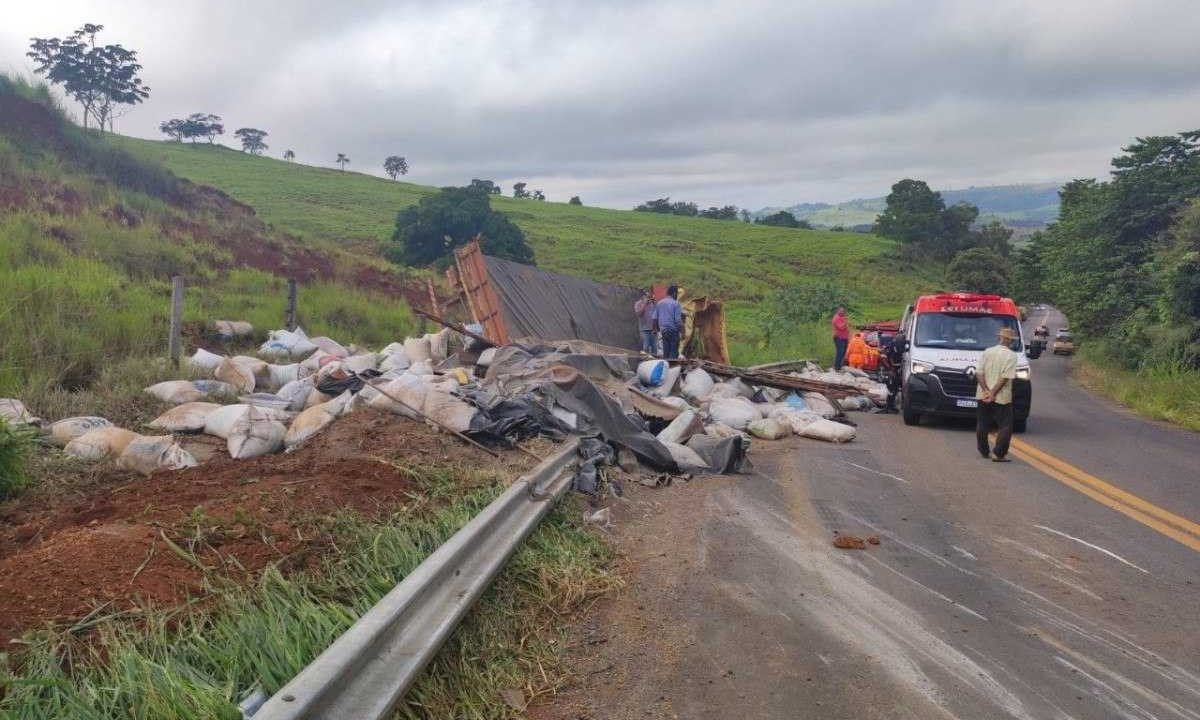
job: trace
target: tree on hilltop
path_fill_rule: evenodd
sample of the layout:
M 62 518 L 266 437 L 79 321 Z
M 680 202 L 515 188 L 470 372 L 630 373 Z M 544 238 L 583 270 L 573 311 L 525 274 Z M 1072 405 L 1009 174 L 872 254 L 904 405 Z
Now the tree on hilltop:
M 742 222 L 747 223 L 751 223 L 751 215 L 749 211 L 745 209 L 740 210 L 740 215 Z
M 529 198 L 530 194 L 526 189 L 528 183 L 522 182 L 518 182 L 513 185 L 513 197 L 519 199 Z
M 714 206 L 699 212 L 699 216 L 710 219 L 723 220 L 736 220 L 738 215 L 738 210 L 736 206 L 728 205 L 719 208 Z
M 181 142 L 184 136 L 186 120 L 181 119 L 171 119 L 160 123 L 160 131 L 167 135 L 172 141 Z
M 385 171 L 391 179 L 396 180 L 398 176 L 407 174 L 409 170 L 408 163 L 404 157 L 394 155 L 386 158 L 384 162 L 384 167 Z
M 137 53 L 117 44 L 97 46 L 96 35 L 103 29 L 103 25 L 87 23 L 66 38 L 31 38 L 30 51 L 25 54 L 35 62 L 35 74 L 45 75 L 52 84 L 62 85 L 66 94 L 82 106 L 84 128 L 89 128 L 89 118 L 94 120 L 98 130 L 103 134 L 106 125 L 111 132 L 117 108 L 122 105 L 134 106 L 149 97 L 150 90 L 137 75 L 143 66 L 137 62 Z
M 541 189 L 535 189 L 532 194 L 532 199 L 540 201 L 545 201 L 546 197 L 544 193 Z
M 502 192 L 500 186 L 491 180 L 472 179 L 469 187 L 483 192 L 486 194 L 499 194 Z
M 579 196 L 575 195 L 570 198 L 568 204 L 573 205 L 581 205 L 583 204 Z
M 957 290 L 969 292 L 1008 295 L 1011 269 L 1009 261 L 991 249 L 979 247 L 965 249 L 955 255 L 947 270 L 947 275 L 958 284 Z
M 283 153 L 283 159 L 286 161 L 293 161 L 295 158 L 295 153 L 290 148 Z
M 491 193 L 477 187 L 445 187 L 435 195 L 421 198 L 418 203 L 399 211 L 391 244 L 384 251 L 385 256 L 394 262 L 412 266 L 424 266 L 434 263 L 447 263 L 454 249 L 476 237 L 480 238 L 482 250 L 489 255 L 531 265 L 535 264 L 533 251 L 521 230 L 504 215 L 490 208 Z
M 196 139 L 202 137 L 207 138 L 210 145 L 214 142 L 216 137 L 224 133 L 224 128 L 221 117 L 210 113 L 194 113 L 187 118 L 181 121 L 182 137 L 191 139 L 194 144 Z
M 253 155 L 260 154 L 269 147 L 264 140 L 268 133 L 262 130 L 254 128 L 240 128 L 234 132 L 235 137 L 238 137 L 242 145 L 243 151 L 247 152 Z
M 800 221 L 791 213 L 785 210 L 781 210 L 777 212 L 759 219 L 755 222 L 762 225 L 791 228 L 799 228 L 802 226 Z M 809 224 L 803 223 L 807 226 Z
M 349 158 L 343 153 L 338 153 L 337 157 L 335 161 L 341 167 L 341 171 L 344 172 L 345 165 L 351 162 Z

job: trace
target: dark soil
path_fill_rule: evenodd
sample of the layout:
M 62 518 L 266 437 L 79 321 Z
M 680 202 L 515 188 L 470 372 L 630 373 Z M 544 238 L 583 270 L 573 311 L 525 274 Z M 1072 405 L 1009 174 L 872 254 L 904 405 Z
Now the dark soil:
M 212 456 L 198 468 L 143 477 L 109 467 L 90 474 L 89 483 L 75 486 L 69 495 L 31 494 L 0 506 L 0 644 L 46 622 L 79 619 L 103 604 L 104 614 L 129 609 L 139 602 L 171 604 L 202 590 L 203 566 L 249 580 L 271 562 L 289 570 L 312 566 L 332 544 L 328 516 L 344 509 L 374 519 L 429 502 L 418 479 L 407 468 L 466 465 L 513 477 L 533 463 L 528 457 L 511 451 L 498 460 L 456 439 L 395 415 L 364 409 L 339 420 L 298 451 L 238 462 L 226 456 L 223 441 L 200 435 L 185 442 L 197 457 Z

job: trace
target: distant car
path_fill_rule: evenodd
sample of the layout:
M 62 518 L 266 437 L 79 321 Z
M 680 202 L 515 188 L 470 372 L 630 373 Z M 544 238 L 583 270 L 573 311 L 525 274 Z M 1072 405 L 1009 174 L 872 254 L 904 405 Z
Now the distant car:
M 1070 337 L 1070 331 L 1066 328 L 1061 328 L 1056 331 L 1055 340 L 1065 337 L 1069 339 Z
M 1060 330 L 1057 334 L 1052 347 L 1053 354 L 1058 355 L 1073 355 L 1075 348 L 1071 334 Z

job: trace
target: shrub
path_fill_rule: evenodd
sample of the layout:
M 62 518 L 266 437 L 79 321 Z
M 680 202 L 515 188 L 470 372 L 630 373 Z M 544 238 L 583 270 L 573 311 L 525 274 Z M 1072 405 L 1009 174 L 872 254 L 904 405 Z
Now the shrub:
M 397 263 L 414 266 L 424 266 L 437 262 L 445 263 L 453 250 L 477 236 L 482 236 L 482 248 L 487 254 L 525 264 L 535 265 L 534 254 L 522 231 L 504 215 L 491 209 L 489 193 L 477 187 L 446 187 L 435 195 L 420 199 L 419 203 L 401 210 L 398 214 L 392 241 L 384 250 L 385 257 Z
M 777 296 L 773 304 L 759 314 L 758 324 L 767 345 L 774 345 L 793 332 L 798 325 L 815 322 L 828 318 L 840 306 L 851 312 L 856 311 L 852 292 L 836 281 L 811 281 L 795 284 L 785 289 Z
M 0 418 L 0 500 L 6 499 L 17 493 L 27 482 L 25 463 L 31 443 L 31 434 L 23 428 L 12 427 Z

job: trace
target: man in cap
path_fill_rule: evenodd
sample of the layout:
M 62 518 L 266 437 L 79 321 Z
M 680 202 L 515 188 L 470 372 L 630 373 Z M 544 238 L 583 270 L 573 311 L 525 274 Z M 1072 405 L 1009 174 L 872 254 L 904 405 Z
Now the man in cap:
M 977 448 L 983 458 L 990 458 L 996 462 L 1009 462 L 1007 455 L 1013 429 L 1012 382 L 1016 378 L 1017 355 L 1011 347 L 1017 335 L 1010 327 L 1001 327 L 997 334 L 997 344 L 987 349 L 981 354 L 976 374 L 978 408 L 977 413 Z M 993 424 L 998 428 L 995 449 L 989 448 L 989 433 Z

